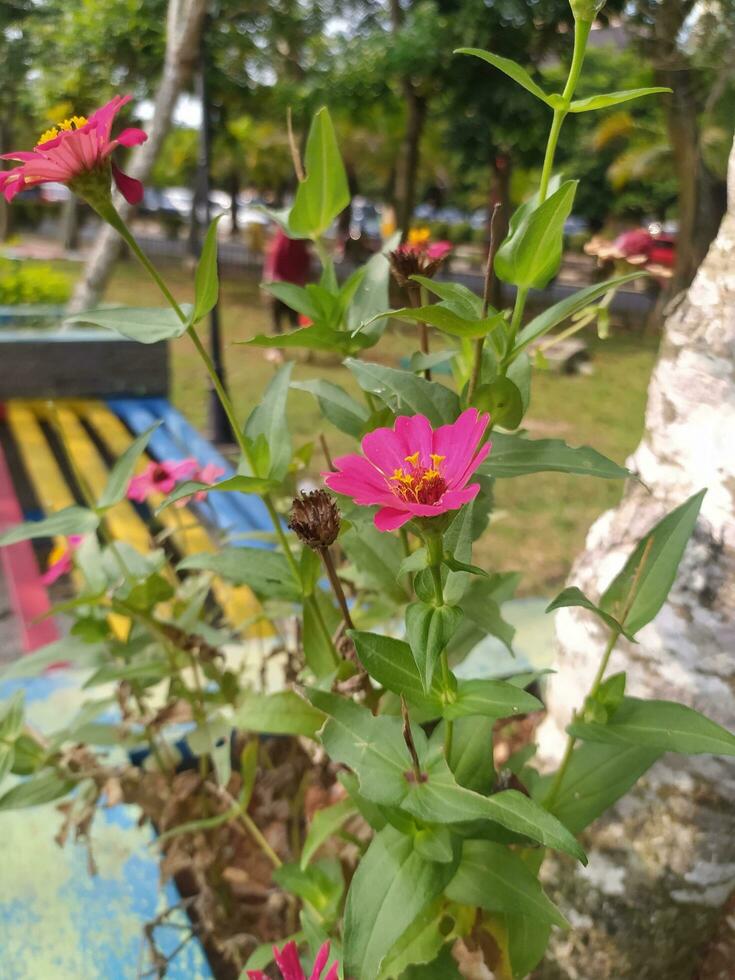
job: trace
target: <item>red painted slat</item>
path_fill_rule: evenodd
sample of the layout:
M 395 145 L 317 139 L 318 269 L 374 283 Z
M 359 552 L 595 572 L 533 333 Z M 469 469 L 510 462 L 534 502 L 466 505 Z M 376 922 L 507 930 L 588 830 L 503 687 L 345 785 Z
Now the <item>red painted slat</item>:
M 24 652 L 31 652 L 59 638 L 59 631 L 52 618 L 40 619 L 50 610 L 51 606 L 47 591 L 42 582 L 33 548 L 28 540 L 0 549 L 0 560 L 7 585 L 12 609 L 18 620 Z M 0 534 L 24 519 L 15 491 L 5 456 L 0 446 Z

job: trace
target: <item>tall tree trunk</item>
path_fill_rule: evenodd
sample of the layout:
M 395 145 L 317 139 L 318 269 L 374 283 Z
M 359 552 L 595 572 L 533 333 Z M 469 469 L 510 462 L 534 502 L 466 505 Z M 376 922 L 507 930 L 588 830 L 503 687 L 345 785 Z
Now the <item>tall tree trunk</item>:
M 167 19 L 167 35 L 164 65 L 155 100 L 153 118 L 148 131 L 148 141 L 136 149 L 128 171 L 132 176 L 144 181 L 148 178 L 170 127 L 174 107 L 183 86 L 189 78 L 198 58 L 200 37 L 208 0 L 169 0 Z M 93 306 L 103 293 L 120 252 L 120 238 L 113 229 L 105 225 L 101 229 L 95 241 L 82 278 L 78 283 L 69 305 L 71 311 L 80 311 Z M 125 219 L 132 210 L 120 196 L 116 195 L 115 204 Z
M 0 242 L 6 241 L 10 236 L 12 232 L 12 213 L 10 208 L 2 195 L 0 195 Z M 10 125 L 6 120 L 0 120 L 0 153 L 9 152 L 11 149 L 10 144 L 11 140 Z
M 64 204 L 62 209 L 60 222 L 61 226 L 61 242 L 65 251 L 76 251 L 79 244 L 79 200 L 75 195 L 71 195 Z
M 427 103 L 425 98 L 417 93 L 411 80 L 406 80 L 403 87 L 407 113 L 405 134 L 398 168 L 396 192 L 396 209 L 397 223 L 405 238 L 409 230 L 416 201 L 417 178 L 420 156 L 420 144 L 426 119 Z
M 650 384 L 644 437 L 628 464 L 650 489 L 631 481 L 618 508 L 603 515 L 589 531 L 585 552 L 576 562 L 570 580 L 594 599 L 599 596 L 639 537 L 666 512 L 703 487 L 708 487 L 700 519 L 667 602 L 656 620 L 640 632 L 636 646 L 621 642 L 612 657 L 610 672 L 627 670 L 630 695 L 677 700 L 695 707 L 729 728 L 735 727 L 735 457 L 735 161 L 735 144 L 730 159 L 728 209 L 717 237 L 686 295 L 666 321 L 661 350 Z M 556 938 L 539 976 L 545 979 L 581 977 L 607 980 L 691 980 L 726 899 L 735 888 L 735 768 L 730 758 L 666 755 L 586 838 L 590 867 L 578 873 L 551 863 L 548 875 L 574 927 L 570 936 Z M 542 754 L 558 759 L 572 709 L 580 705 L 600 658 L 604 636 L 589 614 L 575 608 L 557 613 L 559 671 L 550 687 L 549 716 L 542 729 Z
M 510 185 L 512 161 L 510 155 L 506 152 L 494 149 L 491 156 L 491 177 L 490 192 L 488 196 L 488 207 L 486 233 L 488 248 L 490 247 L 491 227 L 495 206 L 500 205 L 501 209 L 498 215 L 496 226 L 496 233 L 498 237 L 498 242 L 502 242 L 508 231 L 511 212 Z M 490 296 L 490 304 L 499 310 L 502 305 L 502 282 L 494 275 L 492 282 Z
M 678 199 L 679 232 L 677 238 L 677 261 L 674 274 L 667 291 L 669 295 L 674 295 L 689 286 L 717 233 L 726 205 L 726 184 L 709 170 L 702 156 L 698 117 L 699 108 L 694 88 L 696 82 L 693 69 L 680 65 L 675 68 L 657 70 L 657 82 L 674 90 L 668 100 L 667 125 L 679 188 Z

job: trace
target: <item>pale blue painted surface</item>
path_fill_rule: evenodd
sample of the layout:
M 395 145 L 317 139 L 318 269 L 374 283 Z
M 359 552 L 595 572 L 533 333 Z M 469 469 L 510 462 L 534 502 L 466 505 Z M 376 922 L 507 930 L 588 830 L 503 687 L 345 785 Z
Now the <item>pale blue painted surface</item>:
M 98 812 L 92 832 L 92 848 L 100 873 L 90 877 L 85 846 L 71 843 L 61 850 L 52 839 L 62 823 L 60 815 L 52 804 L 27 810 L 0 812 L 0 979 L 10 980 L 137 980 L 143 941 L 142 927 L 162 910 L 179 902 L 175 887 L 160 888 L 157 855 L 150 831 L 136 827 L 138 812 L 134 807 L 119 806 Z M 0 685 L 0 698 L 5 698 L 19 688 L 25 689 L 28 719 L 46 732 L 62 726 L 83 701 L 78 678 L 70 672 L 59 671 L 28 681 L 13 680 Z M 172 961 L 168 975 L 173 980 L 211 980 L 212 975 L 198 941 L 191 941 Z M 158 945 L 166 953 L 172 953 L 185 934 L 180 928 L 163 927 L 156 932 Z M 184 925 L 187 917 L 179 910 L 174 921 Z

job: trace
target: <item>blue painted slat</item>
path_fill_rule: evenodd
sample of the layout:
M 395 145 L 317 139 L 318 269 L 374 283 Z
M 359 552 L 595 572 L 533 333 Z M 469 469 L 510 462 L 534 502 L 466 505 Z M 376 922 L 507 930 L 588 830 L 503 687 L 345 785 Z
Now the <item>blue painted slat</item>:
M 206 514 L 224 533 L 241 534 L 248 531 L 267 529 L 270 525 L 262 526 L 255 521 L 252 507 L 245 506 L 236 498 L 243 498 L 247 506 L 253 501 L 263 507 L 259 498 L 233 493 L 209 495 L 206 504 L 193 506 L 206 508 Z M 211 462 L 223 468 L 227 477 L 233 475 L 234 471 L 229 463 L 192 429 L 198 438 L 187 443 L 174 437 L 168 428 L 168 412 L 163 424 L 153 435 L 149 444 L 150 452 L 159 459 L 181 459 L 194 456 L 201 466 Z M 136 435 L 148 428 L 157 420 L 163 418 L 157 409 L 161 407 L 161 401 L 150 399 L 109 399 L 108 405 L 128 426 Z M 238 546 L 270 547 L 269 543 L 256 539 L 246 541 L 237 537 L 231 544 Z M 210 448 L 206 453 L 200 452 L 201 444 Z

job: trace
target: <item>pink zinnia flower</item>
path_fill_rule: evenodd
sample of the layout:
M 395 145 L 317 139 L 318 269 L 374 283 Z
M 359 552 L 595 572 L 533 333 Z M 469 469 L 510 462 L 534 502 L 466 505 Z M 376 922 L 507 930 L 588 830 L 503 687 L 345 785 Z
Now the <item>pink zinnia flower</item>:
M 200 469 L 197 469 L 190 478 L 195 481 L 209 485 L 214 484 L 217 479 L 226 472 L 223 468 L 211 463 L 209 463 Z M 181 507 L 185 506 L 192 500 L 200 502 L 205 500 L 208 490 L 198 490 L 191 495 L 177 500 L 175 505 Z
M 326 484 L 336 492 L 350 496 L 360 505 L 380 505 L 375 517 L 375 526 L 383 532 L 396 529 L 415 517 L 430 518 L 458 508 L 475 498 L 481 487 L 476 483 L 467 485 L 468 480 L 490 452 L 491 444 L 487 442 L 478 448 L 490 419 L 487 413 L 481 414 L 474 408 L 468 408 L 454 423 L 433 429 L 424 415 L 404 416 L 397 418 L 393 429 L 380 428 L 366 435 L 362 441 L 363 456 L 353 454 L 334 459 L 335 472 L 323 474 Z
M 429 243 L 426 249 L 427 257 L 431 260 L 443 260 L 451 252 L 453 247 L 451 242 L 443 240 Z
M 144 502 L 150 493 L 157 492 L 167 495 L 172 491 L 179 482 L 192 478 L 193 474 L 199 471 L 197 459 L 189 458 L 179 462 L 167 461 L 156 462 L 151 461 L 141 473 L 131 479 L 127 492 L 127 498 L 139 502 Z
M 44 183 L 55 181 L 68 185 L 94 207 L 100 199 L 109 198 L 110 171 L 119 190 L 130 204 L 138 204 L 143 197 L 143 184 L 123 173 L 111 159 L 111 155 L 118 146 L 132 147 L 145 141 L 148 135 L 139 128 L 125 128 L 115 139 L 111 138 L 111 128 L 117 112 L 130 100 L 131 96 L 117 96 L 88 118 L 74 116 L 43 134 L 32 151 L 17 151 L 2 155 L 0 159 L 21 161 L 20 165 L 8 171 L 0 172 L 0 189 L 9 203 L 22 190 Z
M 273 952 L 283 980 L 307 980 L 300 963 L 296 942 L 290 941 L 279 951 L 275 946 Z M 329 957 L 330 945 L 327 941 L 319 951 L 312 971 L 308 980 L 322 980 L 322 972 L 327 964 Z M 266 974 L 258 970 L 248 970 L 247 977 L 251 980 L 268 980 Z M 334 963 L 325 975 L 323 980 L 338 980 L 338 964 Z
M 47 569 L 40 579 L 43 584 L 48 586 L 57 581 L 61 576 L 70 572 L 73 567 L 72 555 L 82 541 L 82 535 L 70 535 L 65 542 L 60 542 L 54 546 L 49 556 Z

